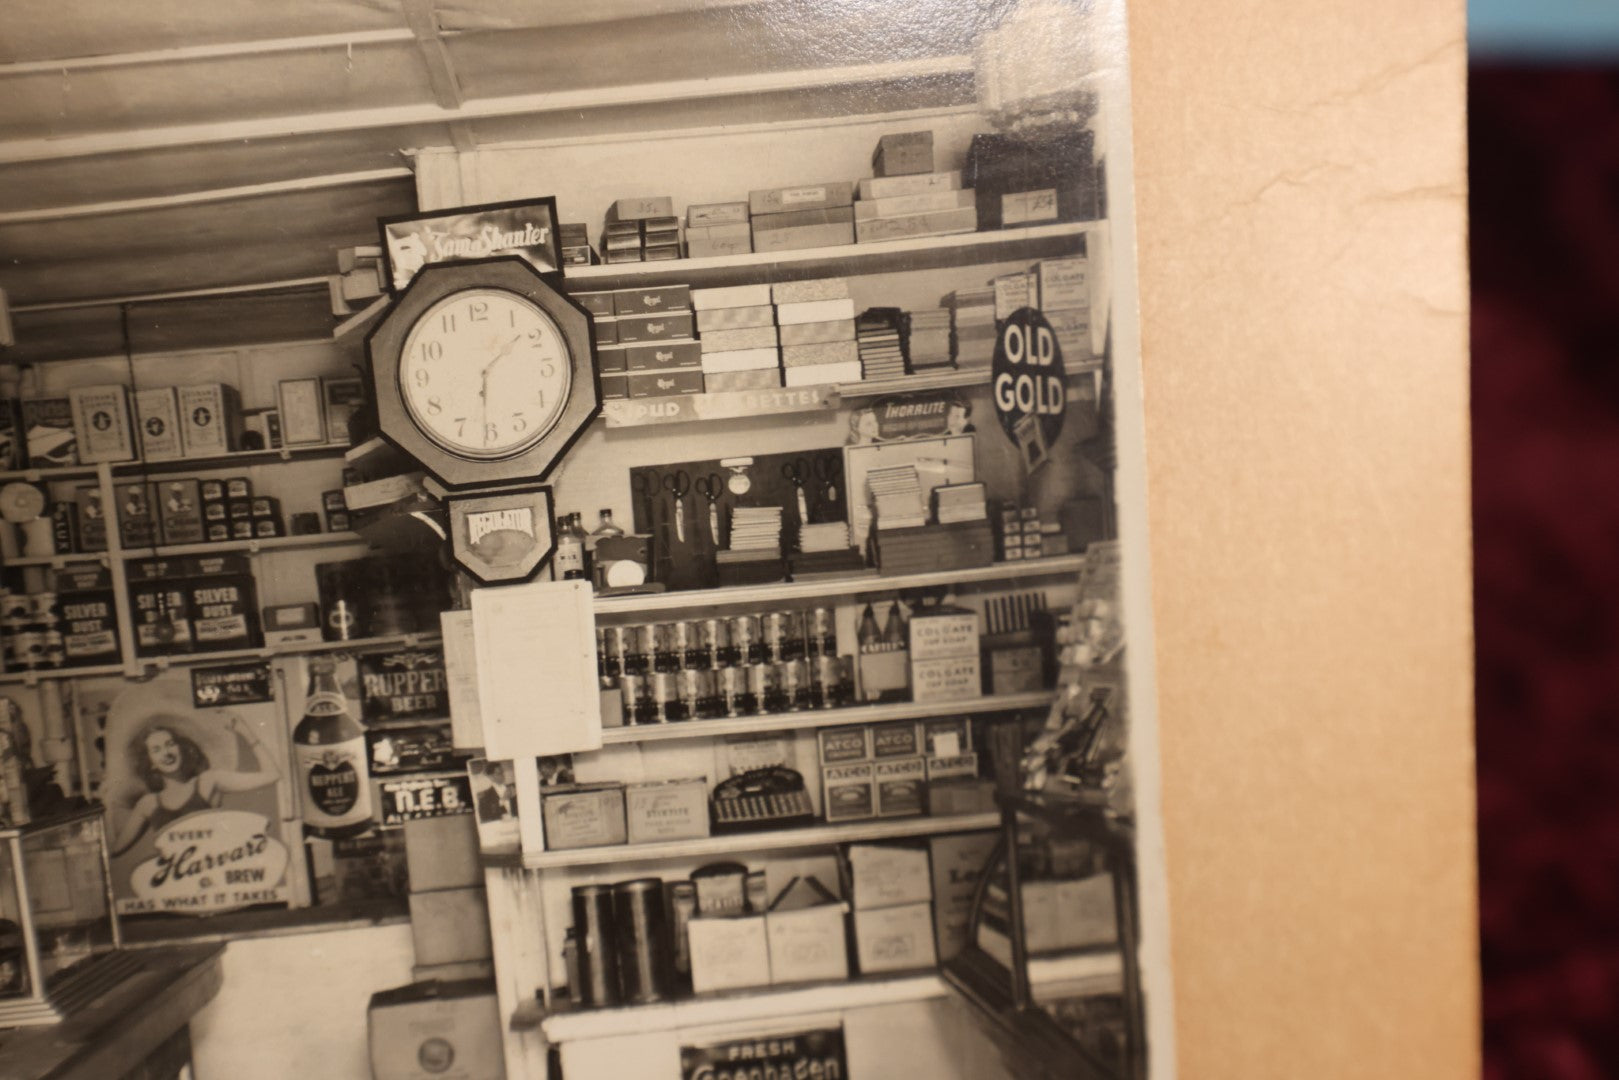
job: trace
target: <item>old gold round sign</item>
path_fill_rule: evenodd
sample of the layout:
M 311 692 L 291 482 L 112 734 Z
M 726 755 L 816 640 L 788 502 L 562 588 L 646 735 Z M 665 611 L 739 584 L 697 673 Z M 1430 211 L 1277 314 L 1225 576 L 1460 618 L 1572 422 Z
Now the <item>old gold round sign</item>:
M 1012 314 L 1005 322 L 998 337 L 992 368 L 992 396 L 1000 423 L 1010 439 L 1022 445 L 1034 434 L 1047 446 L 1054 444 L 1063 427 L 1066 402 L 1066 377 L 1060 348 L 1051 326 L 1040 311 L 1025 307 Z

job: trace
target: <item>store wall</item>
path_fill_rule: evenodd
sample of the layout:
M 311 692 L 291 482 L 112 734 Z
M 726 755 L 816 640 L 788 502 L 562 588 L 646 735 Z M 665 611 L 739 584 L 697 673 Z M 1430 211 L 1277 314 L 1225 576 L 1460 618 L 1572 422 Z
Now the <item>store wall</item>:
M 371 993 L 410 983 L 414 951 L 408 922 L 288 936 L 240 939 L 230 943 L 223 956 L 224 983 L 217 997 L 191 1020 L 195 1080 L 285 1080 L 291 1076 L 327 1080 L 370 1080 L 366 1014 Z

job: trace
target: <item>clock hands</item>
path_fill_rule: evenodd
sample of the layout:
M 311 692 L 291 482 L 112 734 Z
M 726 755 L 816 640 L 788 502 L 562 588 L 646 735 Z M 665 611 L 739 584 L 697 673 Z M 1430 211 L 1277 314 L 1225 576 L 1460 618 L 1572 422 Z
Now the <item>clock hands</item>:
M 498 349 L 495 356 L 483 367 L 480 374 L 481 384 L 479 395 L 482 406 L 480 420 L 483 436 L 484 445 L 488 446 L 489 432 L 487 416 L 488 412 L 488 388 L 490 373 L 495 364 L 508 355 L 522 338 L 521 334 L 515 336 Z

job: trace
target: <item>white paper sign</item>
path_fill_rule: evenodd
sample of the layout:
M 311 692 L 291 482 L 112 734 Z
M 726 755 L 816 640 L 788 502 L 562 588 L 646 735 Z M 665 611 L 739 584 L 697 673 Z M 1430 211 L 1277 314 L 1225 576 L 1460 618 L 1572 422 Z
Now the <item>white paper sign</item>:
M 602 745 L 592 590 L 583 579 L 480 588 L 471 595 L 478 686 L 486 756 L 494 761 L 601 749 Z
M 451 717 L 452 745 L 458 750 L 481 749 L 485 743 L 480 706 L 472 611 L 443 611 L 440 616 L 444 660 Z

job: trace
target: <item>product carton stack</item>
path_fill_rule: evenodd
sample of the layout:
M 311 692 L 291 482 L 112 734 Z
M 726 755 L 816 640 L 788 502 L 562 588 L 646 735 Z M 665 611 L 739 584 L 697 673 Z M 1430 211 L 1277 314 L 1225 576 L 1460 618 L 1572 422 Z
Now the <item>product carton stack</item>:
M 701 369 L 706 391 L 717 392 L 772 388 L 782 385 L 780 348 L 770 284 L 757 284 L 691 290 L 691 296 L 701 352 Z
M 962 189 L 962 174 L 958 171 L 934 172 L 933 135 L 928 130 L 882 136 L 873 155 L 874 177 L 860 181 L 859 198 L 854 205 L 857 243 L 868 243 L 927 236 L 939 236 L 976 231 L 978 223 L 974 192 Z
M 907 357 L 912 371 L 917 372 L 947 368 L 952 365 L 951 337 L 951 313 L 943 308 L 908 313 Z
M 775 284 L 771 288 L 780 335 L 784 384 L 789 387 L 854 382 L 862 379 L 862 367 L 856 337 L 854 306 L 846 278 L 829 278 Z
M 1091 358 L 1093 352 L 1090 334 L 1090 313 L 1088 263 L 1085 257 L 1041 260 L 1032 270 L 1038 306 L 1052 328 L 1064 361 L 1072 363 Z
M 688 206 L 686 225 L 686 245 L 688 258 L 720 257 L 751 253 L 753 249 L 748 202 L 711 203 Z
M 952 360 L 958 368 L 988 367 L 992 362 L 998 332 L 995 311 L 995 291 L 991 288 L 952 291 L 944 300 L 950 314 L 950 339 Z
M 749 198 L 753 251 L 758 252 L 784 251 L 847 245 L 855 241 L 853 198 L 853 185 L 843 180 L 823 183 L 751 191 Z
M 591 314 L 603 399 L 660 397 L 703 392 L 704 382 L 698 342 L 695 338 L 692 291 L 685 285 L 670 285 L 581 294 L 573 296 Z
M 858 963 L 862 975 L 931 968 L 938 962 L 933 919 L 932 877 L 928 850 L 924 847 L 854 843 L 848 848 L 847 867 L 851 887 L 846 891 L 852 901 Z
M 857 321 L 858 354 L 864 378 L 876 380 L 902 377 L 907 371 L 904 348 L 905 313 L 898 308 L 870 308 L 862 312 Z
M 952 701 L 982 696 L 979 613 L 970 609 L 940 605 L 915 612 L 909 624 L 912 692 L 914 701 Z
M 604 260 L 609 264 L 644 261 L 660 261 L 680 258 L 679 219 L 674 214 L 672 197 L 667 196 L 645 196 L 617 200 L 610 209 L 603 235 Z
M 406 821 L 403 827 L 410 884 L 409 902 L 415 951 L 414 980 L 459 979 L 491 976 L 492 953 L 487 906 L 475 819 L 470 812 Z
M 589 244 L 587 227 L 585 223 L 563 223 L 558 226 L 558 239 L 562 265 L 566 267 L 573 266 L 589 266 L 595 261 L 593 252 Z

